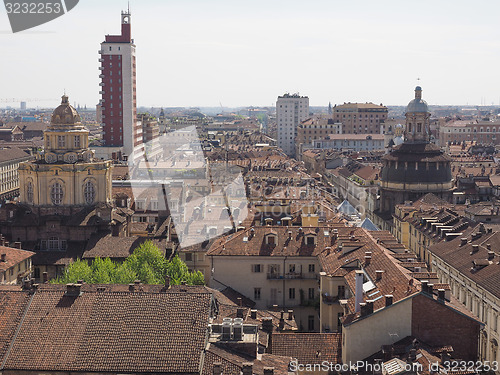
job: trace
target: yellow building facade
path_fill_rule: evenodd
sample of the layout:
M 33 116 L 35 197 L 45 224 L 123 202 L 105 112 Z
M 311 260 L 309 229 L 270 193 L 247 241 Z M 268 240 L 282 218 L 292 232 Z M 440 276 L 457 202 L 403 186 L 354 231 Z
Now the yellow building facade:
M 21 163 L 19 167 L 20 189 L 20 203 L 38 207 L 57 208 L 58 212 L 65 207 L 82 207 L 100 204 L 112 204 L 112 161 L 95 161 L 93 151 L 88 148 L 89 142 L 89 132 L 83 125 L 80 117 L 76 110 L 70 105 L 68 97 L 64 94 L 61 104 L 53 113 L 50 126 L 44 133 L 44 150 L 38 154 L 36 161 Z

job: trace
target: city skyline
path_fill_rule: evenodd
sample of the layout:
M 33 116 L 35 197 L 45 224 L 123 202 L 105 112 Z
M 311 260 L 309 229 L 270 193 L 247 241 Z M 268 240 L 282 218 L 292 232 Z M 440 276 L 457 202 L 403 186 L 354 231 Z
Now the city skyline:
M 407 91 L 418 84 L 422 86 L 427 102 L 432 105 L 498 105 L 500 101 L 499 78 L 491 75 L 499 60 L 500 32 L 495 24 L 500 4 L 481 2 L 472 10 L 465 1 L 432 3 L 423 0 L 415 10 L 395 1 L 363 2 L 357 4 L 317 1 L 304 5 L 297 1 L 288 2 L 286 7 L 281 3 L 254 2 L 251 9 L 242 2 L 215 1 L 165 2 L 148 0 L 140 2 L 131 2 L 133 36 L 137 47 L 137 88 L 138 106 L 175 107 L 206 106 L 274 106 L 278 96 L 286 92 L 308 95 L 313 106 L 369 101 L 386 105 L 406 105 Z M 120 11 L 127 8 L 127 2 L 111 1 L 103 4 L 93 0 L 87 0 L 65 16 L 30 31 L 14 34 L 10 33 L 6 12 L 0 12 L 0 36 L 4 50 L 0 100 L 33 98 L 48 99 L 27 106 L 55 107 L 65 90 L 80 105 L 94 106 L 99 102 L 98 50 L 104 34 L 117 34 L 120 29 Z M 19 103 L 2 102 L 1 106 L 17 107 Z

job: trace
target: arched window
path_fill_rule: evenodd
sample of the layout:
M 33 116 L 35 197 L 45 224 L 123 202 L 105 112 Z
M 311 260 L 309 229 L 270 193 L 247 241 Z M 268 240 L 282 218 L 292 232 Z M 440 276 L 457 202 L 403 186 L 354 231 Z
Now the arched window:
M 94 203 L 96 193 L 94 184 L 90 181 L 87 181 L 84 186 L 84 196 L 86 204 L 90 204 Z
M 52 203 L 55 205 L 59 205 L 63 202 L 64 193 L 63 189 L 60 183 L 57 182 L 52 185 L 51 191 L 51 195 Z
M 31 203 L 33 203 L 34 195 L 33 188 L 33 184 L 30 180 L 27 185 L 26 197 L 28 202 Z

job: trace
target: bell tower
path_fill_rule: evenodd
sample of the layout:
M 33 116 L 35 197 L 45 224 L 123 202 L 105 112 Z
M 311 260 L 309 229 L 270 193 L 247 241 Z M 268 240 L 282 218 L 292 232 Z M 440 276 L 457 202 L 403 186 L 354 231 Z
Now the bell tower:
M 408 104 L 406 113 L 405 140 L 407 142 L 425 143 L 430 141 L 430 114 L 427 103 L 422 98 L 422 88 L 418 85 L 415 89 L 415 98 Z

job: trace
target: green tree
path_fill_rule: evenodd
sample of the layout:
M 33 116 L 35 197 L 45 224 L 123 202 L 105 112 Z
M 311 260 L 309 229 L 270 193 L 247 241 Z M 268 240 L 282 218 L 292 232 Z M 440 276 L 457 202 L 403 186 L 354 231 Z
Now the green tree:
M 91 279 L 92 274 L 92 270 L 88 263 L 79 259 L 69 265 L 66 269 L 63 276 L 52 281 L 58 283 L 65 283 L 63 284 L 71 283 L 75 283 L 81 280 L 87 281 Z
M 108 258 L 96 258 L 90 265 L 85 261 L 79 259 L 68 266 L 65 271 L 63 276 L 51 281 L 55 283 L 75 283 L 80 280 L 92 284 L 128 284 L 134 282 L 134 280 L 140 280 L 145 284 L 163 284 L 167 275 L 170 277 L 171 284 L 175 285 L 184 282 L 190 285 L 204 285 L 204 276 L 200 271 L 194 272 L 189 272 L 188 268 L 184 262 L 176 255 L 169 263 L 165 258 L 159 249 L 150 241 L 146 241 L 135 249 L 132 255 L 127 258 L 124 263 L 117 263 Z
M 167 261 L 159 249 L 150 241 L 146 241 L 134 250 L 133 254 L 126 259 L 125 262 L 129 267 L 133 271 L 137 274 L 138 279 L 145 283 L 152 284 L 160 284 L 164 282 L 166 271 Z

